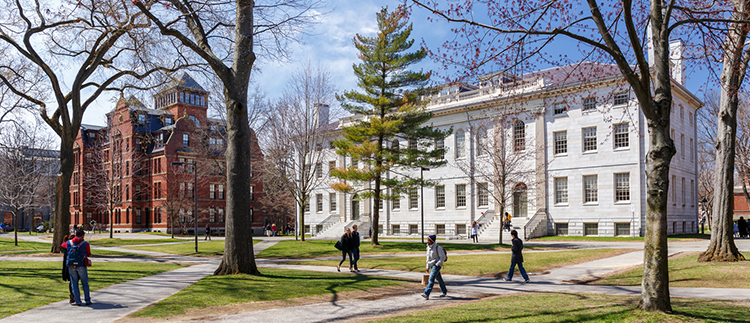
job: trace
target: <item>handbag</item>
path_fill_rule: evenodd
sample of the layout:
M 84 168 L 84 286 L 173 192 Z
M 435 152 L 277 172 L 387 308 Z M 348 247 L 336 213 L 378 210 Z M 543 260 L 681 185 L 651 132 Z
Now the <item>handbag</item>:
M 91 262 L 90 258 L 86 257 L 85 259 L 84 257 L 84 262 L 86 267 L 91 267 L 92 265 L 92 260 Z
M 431 275 L 427 274 L 423 274 L 422 279 L 422 280 L 421 284 L 426 286 L 427 284 L 428 286 L 429 280 L 429 276 Z
M 337 241 L 334 246 L 336 249 L 340 250 L 344 249 L 343 248 L 341 241 Z

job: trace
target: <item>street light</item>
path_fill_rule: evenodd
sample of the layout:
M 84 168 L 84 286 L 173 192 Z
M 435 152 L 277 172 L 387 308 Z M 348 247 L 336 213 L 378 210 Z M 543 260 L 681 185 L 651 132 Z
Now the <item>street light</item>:
M 706 217 L 708 214 L 708 213 L 706 209 L 708 201 L 705 197 L 700 201 L 703 205 L 702 212 L 703 213 L 700 220 L 701 230 L 701 234 L 704 234 L 705 223 L 706 221 Z
M 198 225 L 197 221 L 198 213 L 197 187 L 197 165 L 195 161 L 191 163 L 181 162 L 172 162 L 171 165 L 174 166 L 191 165 L 193 166 L 194 178 L 193 194 L 194 202 L 194 223 L 195 227 L 194 231 L 195 237 L 195 252 L 198 253 Z
M 424 240 L 424 198 L 423 187 L 424 189 L 423 180 L 423 173 L 424 171 L 428 171 L 431 169 L 421 166 L 420 167 L 420 186 L 421 214 L 421 239 L 423 244 L 425 243 Z

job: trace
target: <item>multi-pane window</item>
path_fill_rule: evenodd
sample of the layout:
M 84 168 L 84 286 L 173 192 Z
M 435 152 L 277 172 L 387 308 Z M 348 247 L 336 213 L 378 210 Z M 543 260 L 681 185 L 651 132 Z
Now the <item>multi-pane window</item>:
M 418 144 L 416 140 L 409 140 L 408 143 L 408 148 L 412 150 L 414 150 L 418 149 Z
M 135 216 L 136 224 L 140 224 L 141 222 L 141 210 L 139 209 L 135 209 Z
M 567 109 L 567 104 L 563 102 L 559 103 L 554 103 L 553 106 L 554 115 L 561 115 L 565 113 Z
M 593 236 L 598 235 L 598 223 L 585 223 L 584 226 L 585 230 L 584 235 L 589 236 Z
M 672 175 L 672 180 L 670 183 L 671 190 L 672 194 L 672 201 L 673 205 L 676 205 L 676 176 L 674 175 Z
M 584 192 L 584 203 L 594 203 L 598 202 L 598 190 L 597 175 L 590 175 L 586 176 L 583 176 Z
M 443 149 L 445 148 L 445 144 L 444 140 L 441 139 L 436 141 L 435 144 L 436 149 Z M 445 158 L 445 155 L 443 154 L 439 157 L 441 160 Z
M 684 177 L 682 177 L 681 188 L 682 206 L 684 207 L 686 203 L 685 194 L 685 182 L 686 182 Z
M 224 198 L 224 186 L 223 184 L 219 184 L 217 187 L 218 191 L 218 198 L 219 200 L 223 200 Z M 251 193 L 252 191 L 252 186 L 251 188 Z M 251 195 L 252 197 L 252 194 Z
M 457 184 L 456 187 L 456 207 L 466 207 L 466 185 L 464 184 Z
M 354 158 L 352 158 L 352 166 L 350 167 L 356 168 L 354 169 L 358 168 L 358 160 Z
M 323 175 L 322 170 L 322 164 L 320 163 L 316 163 L 315 168 L 315 177 L 319 179 L 322 178 Z
M 568 182 L 567 177 L 560 177 L 558 178 L 554 178 L 555 202 L 555 204 L 568 204 Z
M 419 207 L 418 194 L 417 189 L 415 188 L 410 188 L 409 191 L 409 208 L 412 209 L 416 209 Z
M 435 226 L 435 230 L 437 235 L 444 235 L 445 233 L 445 224 L 436 224 Z
M 691 180 L 691 186 L 690 184 L 691 191 L 689 199 L 690 199 L 691 203 L 691 207 L 694 207 L 695 195 L 695 189 L 694 180 Z
M 465 137 L 465 133 L 464 130 L 460 129 L 456 131 L 455 136 L 455 150 L 456 148 L 455 156 L 457 159 L 466 157 Z
M 323 195 L 321 194 L 316 194 L 316 212 L 322 212 L 323 210 Z
M 690 138 L 689 152 L 690 158 L 691 163 L 694 159 L 693 154 L 693 147 L 694 143 L 692 138 Z
M 440 185 L 442 186 L 436 186 L 435 189 L 435 207 L 438 208 L 444 208 L 445 206 L 445 186 Z
M 334 170 L 336 166 L 336 161 L 329 161 L 329 175 L 330 173 L 330 172 Z
M 680 106 L 680 118 L 684 120 L 684 107 L 682 106 Z
M 399 158 L 399 154 L 400 144 L 398 139 L 394 139 L 391 144 L 391 148 L 394 150 L 393 154 L 394 154 L 393 158 L 394 160 L 398 160 Z
M 626 123 L 618 124 L 614 125 L 614 148 L 616 149 L 621 148 L 625 148 L 629 147 L 629 131 L 627 122 Z
M 223 223 L 224 221 L 224 208 L 218 208 L 218 221 L 219 223 Z M 252 209 L 251 210 L 252 212 Z
M 628 91 L 622 91 L 624 92 L 619 92 L 614 94 L 614 102 L 613 102 L 615 106 L 625 105 L 628 103 L 629 99 L 629 95 Z
M 400 209 L 400 195 L 399 197 L 393 200 L 391 205 L 393 210 Z
M 616 235 L 619 236 L 626 236 L 630 235 L 630 223 L 617 223 L 615 224 L 616 228 Z
M 488 206 L 489 198 L 488 183 L 484 182 L 486 183 L 477 183 L 478 199 L 478 206 Z
M 209 216 L 210 214 L 209 222 L 216 222 L 216 212 L 214 208 L 209 208 Z
M 392 232 L 392 235 L 399 235 L 400 233 L 400 224 L 393 224 L 391 228 Z
M 480 127 L 477 132 L 477 145 L 476 150 L 478 155 L 482 156 L 487 154 L 487 129 L 484 127 Z
M 210 184 L 210 191 L 209 198 L 212 199 L 216 199 L 216 184 Z
M 582 129 L 583 143 L 583 152 L 593 151 L 597 151 L 597 142 L 596 127 L 591 127 Z
M 521 151 L 525 150 L 525 123 L 520 120 L 515 122 L 513 129 L 514 137 L 514 151 Z
M 418 225 L 414 224 L 409 224 L 409 233 L 410 235 L 415 234 L 419 234 Z
M 455 231 L 457 235 L 465 235 L 466 233 L 466 224 L 456 224 L 455 227 Z
M 194 196 L 195 192 L 193 185 L 193 183 L 187 183 L 187 186 L 188 198 L 193 199 L 195 195 Z
M 615 202 L 630 201 L 630 188 L 629 173 L 622 173 L 618 174 L 615 174 Z
M 587 111 L 596 110 L 596 98 L 594 97 L 586 97 L 588 98 L 583 98 L 582 103 L 582 111 Z
M 684 134 L 681 134 L 680 141 L 680 154 L 682 159 L 684 159 L 685 153 L 685 148 L 684 150 L 685 145 L 684 143 L 685 141 Z
M 189 145 L 189 135 L 187 134 L 183 134 L 183 147 L 188 147 Z
M 561 132 L 555 132 L 553 136 L 554 138 L 554 154 L 556 155 L 563 154 L 567 154 L 567 134 L 566 130 Z
M 693 124 L 693 114 L 691 111 L 689 114 L 689 125 L 692 126 Z
M 336 201 L 336 193 L 329 193 L 329 204 L 330 210 L 331 212 L 336 211 L 337 206 Z
M 306 199 L 306 202 L 304 208 L 304 212 L 310 212 L 310 205 L 311 203 L 309 195 L 308 195 Z

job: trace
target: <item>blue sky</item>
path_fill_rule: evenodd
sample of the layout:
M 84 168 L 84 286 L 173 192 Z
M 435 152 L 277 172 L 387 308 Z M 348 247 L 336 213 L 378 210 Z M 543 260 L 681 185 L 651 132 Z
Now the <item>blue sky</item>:
M 330 71 L 337 93 L 356 88 L 356 80 L 352 71 L 352 64 L 357 63 L 357 52 L 352 43 L 352 38 L 358 33 L 369 36 L 377 34 L 375 15 L 384 5 L 394 9 L 401 1 L 397 0 L 378 1 L 368 0 L 349 1 L 345 0 L 329 0 L 327 7 L 331 12 L 320 19 L 319 23 L 313 26 L 311 31 L 312 35 L 303 38 L 303 43 L 295 45 L 291 48 L 292 60 L 288 62 L 268 62 L 258 61 L 261 71 L 254 76 L 254 82 L 260 85 L 270 100 L 280 96 L 286 83 L 292 74 L 308 61 L 314 66 L 320 66 Z M 427 19 L 429 15 L 424 9 L 416 9 L 411 18 L 414 28 L 412 35 L 415 40 L 415 49 L 424 42 L 429 48 L 436 48 L 454 35 L 449 28 L 458 26 L 435 20 L 431 22 Z M 102 98 L 86 112 L 83 123 L 104 124 L 104 114 L 112 109 L 114 103 L 111 95 Z M 700 87 L 705 87 L 706 71 L 687 71 L 688 75 L 687 87 L 701 99 Z M 428 57 L 416 67 L 431 70 L 438 68 L 437 64 L 431 61 Z M 550 49 L 564 51 L 571 46 L 570 42 L 562 42 Z M 147 93 L 141 97 L 151 97 Z

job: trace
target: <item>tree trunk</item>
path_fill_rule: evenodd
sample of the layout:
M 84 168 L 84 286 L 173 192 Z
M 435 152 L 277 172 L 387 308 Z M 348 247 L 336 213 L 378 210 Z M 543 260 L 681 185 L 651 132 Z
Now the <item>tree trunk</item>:
M 109 238 L 112 239 L 113 237 L 113 211 L 111 208 L 109 211 L 109 228 L 110 226 L 109 234 Z
M 13 216 L 14 236 L 14 244 L 17 248 L 18 244 L 18 233 L 19 229 L 18 224 L 18 210 L 16 210 L 13 212 Z
M 246 102 L 246 91 L 224 88 L 227 110 L 227 144 L 226 157 L 227 169 L 226 230 L 224 254 L 220 265 L 215 271 L 214 275 L 243 274 L 259 274 L 254 258 L 253 243 L 251 225 L 251 210 L 250 197 L 251 162 L 250 153 L 251 133 L 248 122 L 248 114 Z M 245 83 L 244 88 L 248 88 Z
M 380 198 L 381 176 L 376 176 L 374 180 L 375 180 L 375 186 L 374 190 L 375 194 L 373 209 L 373 214 L 371 223 L 370 223 L 373 235 L 372 233 L 371 241 L 370 245 L 375 246 L 379 245 L 378 236 L 378 228 L 380 212 L 379 213 Z M 381 165 L 375 166 L 380 170 Z M 380 152 L 377 153 L 380 155 Z M 421 229 L 424 231 L 424 228 Z M 377 162 L 380 163 L 380 161 Z
M 299 224 L 298 233 L 299 231 L 301 241 L 305 241 L 305 232 L 304 228 L 305 228 L 304 224 L 305 222 L 304 211 L 306 203 L 310 203 L 305 200 L 307 199 L 303 197 L 302 203 L 300 203 L 299 214 Z
M 51 249 L 51 253 L 60 253 L 63 251 L 61 246 L 65 235 L 69 234 L 70 218 L 70 207 L 71 201 L 70 186 L 73 172 L 75 167 L 73 146 L 75 137 L 80 129 L 74 129 L 75 134 L 71 136 L 68 132 L 74 131 L 70 129 L 64 129 L 61 138 L 60 161 L 60 174 L 57 179 L 55 211 L 55 221 L 53 239 Z
M 734 244 L 733 235 L 734 169 L 736 131 L 737 125 L 738 91 L 744 77 L 747 63 L 743 63 L 743 53 L 748 31 L 745 25 L 731 24 L 730 31 L 725 42 L 726 48 L 730 49 L 725 52 L 723 69 L 721 76 L 721 94 L 716 137 L 716 154 L 714 183 L 713 224 L 710 243 L 707 250 L 698 257 L 698 262 L 719 261 L 737 261 L 745 259 Z M 745 8 L 745 1 L 738 1 L 735 5 L 734 19 L 746 19 L 748 15 L 744 14 Z

